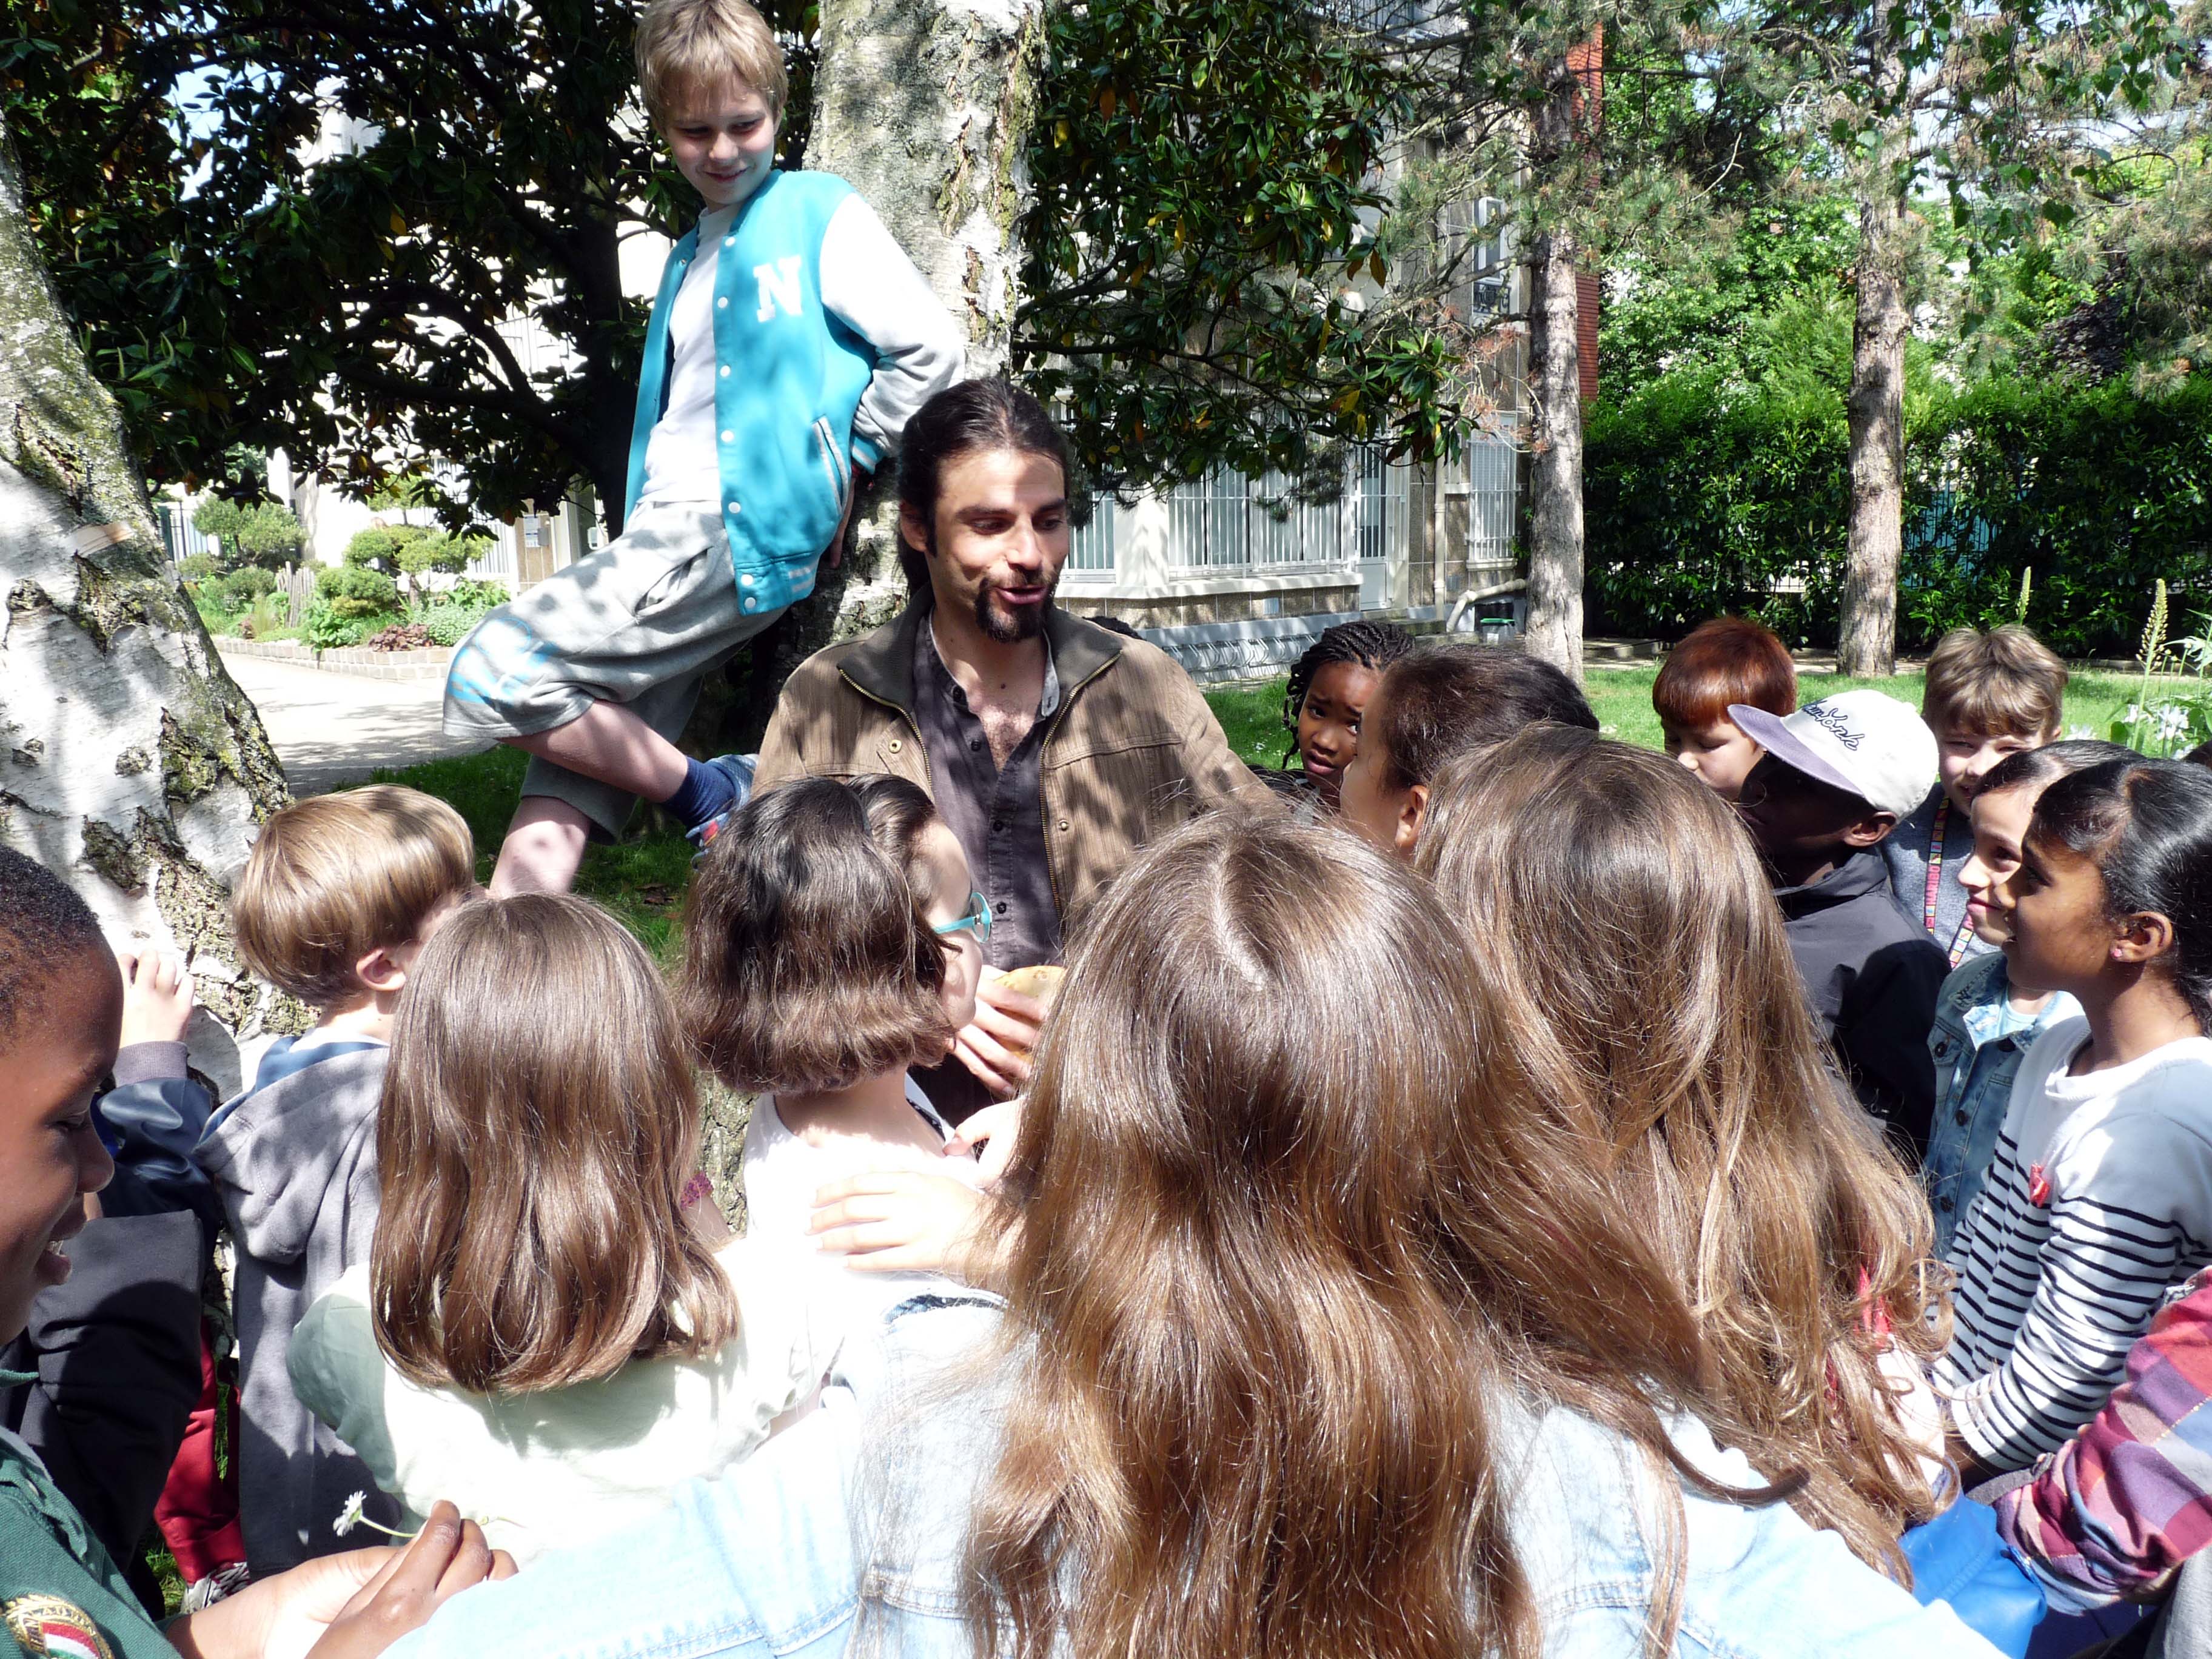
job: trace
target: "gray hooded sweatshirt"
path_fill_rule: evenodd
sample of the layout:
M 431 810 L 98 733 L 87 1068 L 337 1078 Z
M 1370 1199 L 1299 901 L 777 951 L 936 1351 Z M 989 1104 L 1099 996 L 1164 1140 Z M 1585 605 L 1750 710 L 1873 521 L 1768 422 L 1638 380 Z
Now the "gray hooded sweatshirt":
M 313 1558 L 362 1546 L 362 1537 L 338 1538 L 331 1525 L 354 1492 L 368 1494 L 364 1513 L 391 1526 L 398 1523 L 398 1506 L 379 1492 L 365 1465 L 295 1399 L 288 1371 L 289 1340 L 311 1304 L 350 1267 L 368 1261 L 379 1200 L 375 1139 L 376 1113 L 389 1050 L 380 1047 L 320 1060 L 242 1097 L 216 1124 L 194 1153 L 219 1197 L 237 1249 L 234 1306 L 240 1353 L 241 1425 L 237 1449 L 242 1529 L 250 1566 L 257 1580 Z

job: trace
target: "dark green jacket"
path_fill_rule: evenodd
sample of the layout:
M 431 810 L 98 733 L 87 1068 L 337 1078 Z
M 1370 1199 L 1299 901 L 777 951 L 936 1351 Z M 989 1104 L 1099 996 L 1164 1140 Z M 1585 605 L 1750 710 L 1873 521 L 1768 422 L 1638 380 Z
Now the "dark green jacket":
M 58 1659 L 175 1659 L 175 1650 L 141 1608 L 118 1570 L 78 1513 L 13 1436 L 0 1437 L 0 1621 L 24 1654 L 56 1656 Z M 20 1374 L 0 1372 L 0 1387 L 28 1381 Z

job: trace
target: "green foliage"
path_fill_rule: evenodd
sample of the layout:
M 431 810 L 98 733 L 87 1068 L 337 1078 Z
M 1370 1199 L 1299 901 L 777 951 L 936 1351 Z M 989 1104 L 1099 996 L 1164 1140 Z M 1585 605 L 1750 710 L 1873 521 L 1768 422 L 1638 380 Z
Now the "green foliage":
M 1588 419 L 1583 465 L 1590 631 L 1675 637 L 1712 615 L 1726 611 L 1755 617 L 1794 645 L 1833 637 L 1848 514 L 1848 435 L 1841 399 L 1833 394 L 1771 398 L 1729 386 L 1719 372 L 1708 367 L 1659 377 L 1632 398 L 1601 402 Z
M 1047 9 L 1048 51 L 1028 155 L 1034 198 L 1019 224 L 1026 298 L 1013 330 L 1016 370 L 1039 395 L 1062 399 L 1078 452 L 1108 480 L 1138 485 L 1194 477 L 1212 465 L 1304 471 L 1334 442 L 1387 437 L 1399 453 L 1428 455 L 1444 447 L 1468 372 L 1462 348 L 1430 319 L 1379 302 L 1374 286 L 1390 274 L 1369 227 L 1387 208 L 1375 177 L 1390 129 L 1407 111 L 1402 70 L 1370 42 L 1332 30 L 1315 9 L 1263 0 L 1095 0 Z
M 1858 241 L 1856 210 L 1846 192 L 1830 190 L 1808 201 L 1748 205 L 1724 246 L 1682 270 L 1656 251 L 1636 250 L 1615 263 L 1601 322 L 1601 402 L 1626 398 L 1661 374 L 1705 367 L 1745 384 L 1770 384 L 1771 376 L 1814 374 L 1832 386 L 1847 384 L 1850 348 L 1850 280 Z
M 356 647 L 373 635 L 402 620 L 395 611 L 341 612 L 337 605 L 342 602 L 319 598 L 309 605 L 301 630 L 307 643 L 316 651 Z
M 436 645 L 446 647 L 456 645 L 489 611 L 507 601 L 507 592 L 500 584 L 465 580 L 410 611 L 410 620 L 422 623 Z
M 424 527 L 404 525 L 368 526 L 351 538 L 342 556 L 345 566 L 373 569 L 404 578 L 411 604 L 428 603 L 421 579 L 428 574 L 439 573 L 458 575 L 489 545 L 489 538 L 481 536 L 457 536 Z
M 214 608 L 228 617 L 250 610 L 257 601 L 273 592 L 276 582 L 271 571 L 257 567 L 245 565 L 228 574 L 210 576 L 196 584 L 196 596 L 204 606 Z
M 2065 656 L 2129 653 L 2155 580 L 2167 576 L 2178 593 L 2212 599 L 2212 385 L 2198 378 L 2169 396 L 2139 397 L 2124 383 L 2052 380 L 2032 386 L 1996 378 L 1959 391 L 1936 385 L 1909 398 L 1899 635 L 1906 647 L 1925 647 L 1951 627 L 2013 621 L 2026 592 L 2027 624 Z M 1848 441 L 1839 397 L 1765 397 L 1705 369 L 1660 376 L 1631 397 L 1599 405 L 1589 419 L 1585 464 L 1591 629 L 1669 637 L 1722 611 L 1757 617 L 1795 643 L 1834 639 L 1847 514 Z
M 305 540 L 304 528 L 289 507 L 267 499 L 245 505 L 225 496 L 210 495 L 195 509 L 192 524 L 201 533 L 219 538 L 214 562 L 218 568 L 230 568 L 243 565 L 257 565 L 270 570 L 297 560 Z
M 199 553 L 188 556 L 178 564 L 179 579 L 188 585 L 198 584 L 218 574 L 217 562 L 210 553 Z
M 325 567 L 316 574 L 317 607 L 325 607 L 340 620 L 381 617 L 395 621 L 400 606 L 398 587 L 391 577 L 380 571 L 359 566 Z
M 341 556 L 343 566 L 379 570 L 395 576 L 399 569 L 398 556 L 404 537 L 412 532 L 412 526 L 387 526 L 373 525 L 359 531 L 349 539 Z

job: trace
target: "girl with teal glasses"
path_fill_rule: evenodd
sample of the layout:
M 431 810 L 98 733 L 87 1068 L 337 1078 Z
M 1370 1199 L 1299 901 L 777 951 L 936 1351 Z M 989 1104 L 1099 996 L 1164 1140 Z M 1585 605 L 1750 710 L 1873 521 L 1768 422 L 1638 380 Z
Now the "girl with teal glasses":
M 908 1071 L 940 1060 L 972 1014 L 992 918 L 957 840 L 921 788 L 902 779 L 878 776 L 798 779 L 757 796 L 733 815 L 705 857 L 692 887 L 679 994 L 690 1030 L 707 1063 L 730 1088 L 758 1095 L 744 1141 L 743 1173 L 750 1235 L 806 1241 L 817 1190 L 863 1176 L 911 1171 L 952 1177 L 953 1189 L 932 1182 L 943 1203 L 959 1209 L 981 1207 L 981 1172 Z M 835 1274 L 856 1316 L 869 1317 L 915 1291 L 919 1275 L 880 1271 L 897 1263 L 878 1259 L 868 1272 Z

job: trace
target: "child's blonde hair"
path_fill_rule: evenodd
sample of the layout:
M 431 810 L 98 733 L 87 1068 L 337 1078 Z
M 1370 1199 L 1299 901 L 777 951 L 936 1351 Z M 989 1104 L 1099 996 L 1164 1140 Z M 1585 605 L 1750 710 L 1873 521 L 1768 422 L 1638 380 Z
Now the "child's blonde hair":
M 2069 672 L 2063 661 L 2022 625 L 2009 623 L 1988 631 L 1960 627 L 1945 635 L 1931 654 L 1927 665 L 1922 714 L 1929 726 L 1946 721 L 1955 730 L 1978 734 L 2040 738 L 2059 728 Z
M 319 1009 L 346 1001 L 362 992 L 356 965 L 363 955 L 415 940 L 432 910 L 475 884 L 475 854 L 469 826 L 450 805 L 421 792 L 397 785 L 375 785 L 296 802 L 275 814 L 264 827 L 233 889 L 234 934 L 245 964 L 276 987 Z
M 747 0 L 647 0 L 640 13 L 635 36 L 635 54 L 641 94 L 649 118 L 658 126 L 670 119 L 673 100 L 688 89 L 718 86 L 733 78 L 767 99 L 773 116 L 780 120 L 788 97 L 788 83 L 782 51 L 768 23 Z
M 378 1343 L 402 1374 L 423 1385 L 514 1395 L 612 1376 L 632 1358 L 711 1353 L 738 1332 L 736 1296 L 705 1243 L 682 1216 L 682 1192 L 698 1161 L 702 1120 L 686 1043 L 656 966 L 622 925 L 586 901 L 565 896 L 528 895 L 471 906 L 440 931 L 419 959 L 395 1030 L 376 1127 L 381 1200 L 372 1252 L 372 1301 Z

